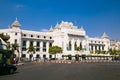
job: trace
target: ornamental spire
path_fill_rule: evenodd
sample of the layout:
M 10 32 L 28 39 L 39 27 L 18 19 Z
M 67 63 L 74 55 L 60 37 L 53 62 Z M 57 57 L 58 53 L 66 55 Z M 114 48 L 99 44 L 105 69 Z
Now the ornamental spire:
M 104 32 L 102 36 L 103 39 L 109 39 L 109 36 Z
M 52 24 L 49 31 L 52 32 L 53 32 L 53 31 Z
M 82 25 L 80 29 L 82 31 L 84 31 L 84 29 Z

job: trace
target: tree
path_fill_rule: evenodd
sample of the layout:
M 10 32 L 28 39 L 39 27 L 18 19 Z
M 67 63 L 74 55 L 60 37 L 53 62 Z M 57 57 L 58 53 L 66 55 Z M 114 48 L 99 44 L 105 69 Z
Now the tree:
M 84 48 L 82 48 L 82 44 L 81 43 L 79 47 L 76 47 L 76 51 L 82 51 L 86 49 Z
M 33 53 L 37 52 L 36 51 L 36 49 L 31 43 L 30 45 L 27 50 L 28 50 L 27 53 L 30 53 L 30 62 L 33 56 Z
M 13 43 L 15 44 L 11 44 L 11 48 L 13 53 L 14 53 L 15 56 L 13 57 L 16 57 L 16 61 L 19 61 L 20 59 L 19 46 L 17 43 Z M 18 55 L 16 55 L 15 51 L 19 52 L 18 53 Z
M 90 50 L 90 54 L 93 54 L 95 52 L 92 50 Z
M 11 48 L 12 46 L 12 51 L 17 50 L 19 53 L 19 45 L 16 43 L 12 44 Z
M 0 35 L 0 39 L 1 37 L 6 43 L 10 38 L 10 36 L 8 35 L 4 35 L 2 32 Z
M 56 58 L 56 54 L 58 53 L 62 53 L 62 48 L 58 46 L 53 46 L 49 48 L 49 52 L 50 54 L 54 54 L 55 56 L 55 60 Z
M 113 49 L 109 49 L 108 52 L 110 55 L 117 55 L 118 53 L 119 52 L 115 49 L 111 50 Z
M 78 61 L 79 59 L 79 54 L 76 54 L 75 56 L 75 60 Z

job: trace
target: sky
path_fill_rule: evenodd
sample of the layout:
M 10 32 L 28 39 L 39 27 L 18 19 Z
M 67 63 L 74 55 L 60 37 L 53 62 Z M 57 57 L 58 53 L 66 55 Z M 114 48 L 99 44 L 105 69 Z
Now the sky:
M 62 21 L 74 22 L 72 23 L 79 28 L 82 26 L 86 31 L 86 32 L 89 37 L 101 37 L 104 32 L 110 37 L 110 39 L 120 40 L 120 0 L 0 0 L 0 29 L 8 28 L 8 25 L 11 25 L 16 18 L 17 17 L 21 25 L 21 29 L 27 30 L 40 31 L 45 31 L 49 29 L 51 25 L 54 27 L 58 21 L 59 24 Z

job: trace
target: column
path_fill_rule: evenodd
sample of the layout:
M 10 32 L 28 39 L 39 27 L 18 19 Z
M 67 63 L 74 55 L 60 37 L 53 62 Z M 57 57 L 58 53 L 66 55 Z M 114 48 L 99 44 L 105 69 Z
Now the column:
M 100 50 L 102 50 L 102 46 L 100 46 Z
M 30 45 L 30 41 L 28 39 L 26 43 L 26 47 L 27 49 Z
M 93 44 L 93 51 L 95 54 L 95 46 Z
M 33 46 L 36 46 L 37 44 L 37 42 L 35 40 L 33 43 Z
M 77 46 L 78 48 L 80 44 L 80 40 L 77 40 Z
M 49 42 L 47 40 L 46 47 L 46 51 L 48 54 L 49 50 Z
M 85 48 L 85 42 L 86 41 L 82 40 L 82 49 Z
M 91 51 L 91 45 L 89 45 L 89 51 Z
M 99 45 L 97 45 L 97 50 L 99 50 Z
M 40 44 L 40 52 L 43 52 L 43 41 L 41 41 Z
M 71 40 L 72 47 L 72 51 L 74 51 L 74 39 Z

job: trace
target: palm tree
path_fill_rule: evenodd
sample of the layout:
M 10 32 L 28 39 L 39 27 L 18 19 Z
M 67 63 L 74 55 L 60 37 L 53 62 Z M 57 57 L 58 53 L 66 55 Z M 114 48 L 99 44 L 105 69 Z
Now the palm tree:
M 13 54 L 14 52 L 15 57 L 18 62 L 20 61 L 20 56 L 19 49 L 19 45 L 16 43 L 12 44 L 11 43 L 11 47 Z M 16 55 L 16 50 L 18 53 L 18 55 Z
M 31 43 L 30 45 L 27 50 L 28 50 L 27 53 L 30 53 L 30 62 L 33 56 L 33 53 L 37 52 L 36 51 L 36 49 Z

